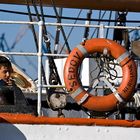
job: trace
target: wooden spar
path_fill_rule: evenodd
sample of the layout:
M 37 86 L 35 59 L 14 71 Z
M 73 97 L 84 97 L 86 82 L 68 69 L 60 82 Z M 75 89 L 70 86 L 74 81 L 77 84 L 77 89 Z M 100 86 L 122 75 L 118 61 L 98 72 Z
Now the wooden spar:
M 73 3 L 72 0 L 55 0 L 54 2 L 56 7 L 73 8 L 87 9 L 100 10 L 104 10 L 121 11 L 127 11 L 136 12 L 140 12 L 140 7 L 139 9 L 140 1 L 140 0 L 85 0 L 87 1 L 83 0 L 73 0 Z M 22 5 L 26 4 L 26 1 L 24 0 L 0 0 L 0 3 L 7 4 L 13 4 Z M 52 1 L 50 0 L 42 0 L 42 5 L 45 6 L 52 6 Z M 36 0 L 35 2 L 39 5 L 40 0 Z M 31 0 L 30 3 L 31 5 Z

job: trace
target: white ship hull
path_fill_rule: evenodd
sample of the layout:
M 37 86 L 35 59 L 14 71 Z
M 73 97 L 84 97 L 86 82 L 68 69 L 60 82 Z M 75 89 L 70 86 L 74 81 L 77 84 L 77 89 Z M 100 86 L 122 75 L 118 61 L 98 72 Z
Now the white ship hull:
M 75 118 L 56 118 L 40 117 L 36 117 L 31 115 L 15 114 L 9 114 L 5 113 L 0 115 L 0 140 L 43 140 L 47 139 L 56 140 L 60 139 L 63 140 L 78 140 L 76 139 L 83 140 L 87 139 L 90 140 L 94 140 L 92 139 L 100 140 L 104 139 L 105 140 L 120 140 L 124 139 L 130 140 L 134 139 L 135 140 L 139 140 L 140 125 L 140 121 L 134 120 L 136 121 L 118 120 L 105 119 L 101 119 Z

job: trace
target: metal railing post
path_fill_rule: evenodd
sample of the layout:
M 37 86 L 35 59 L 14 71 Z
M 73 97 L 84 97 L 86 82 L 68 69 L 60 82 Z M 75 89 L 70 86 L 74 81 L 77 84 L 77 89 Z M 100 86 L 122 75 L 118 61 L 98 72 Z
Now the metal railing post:
M 39 42 L 37 43 L 39 43 L 38 47 L 39 45 L 38 52 L 38 87 L 37 85 L 38 89 L 38 97 L 37 108 L 37 112 L 40 117 L 41 115 L 41 101 L 42 87 L 42 72 L 41 68 L 42 60 L 42 33 L 43 25 L 43 21 L 39 21 L 38 23 L 39 27 Z
M 102 24 L 100 24 L 99 32 L 99 36 L 100 38 L 104 38 L 104 25 Z

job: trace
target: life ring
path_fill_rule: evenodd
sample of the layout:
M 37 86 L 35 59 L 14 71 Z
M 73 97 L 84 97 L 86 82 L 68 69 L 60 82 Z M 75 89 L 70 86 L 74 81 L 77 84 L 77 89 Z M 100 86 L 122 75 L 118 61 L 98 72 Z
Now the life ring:
M 76 102 L 89 110 L 100 111 L 110 111 L 116 108 L 118 103 L 123 102 L 127 102 L 133 95 L 133 91 L 134 91 L 137 79 L 137 70 L 135 62 L 133 61 L 129 55 L 129 54 L 125 48 L 118 44 L 114 41 L 107 39 L 99 38 L 97 39 L 91 39 L 86 41 L 84 45 L 79 45 L 73 49 L 73 50 L 69 55 L 66 61 L 64 68 L 64 80 L 67 91 L 69 92 L 71 96 Z M 122 74 L 123 76 L 122 81 L 120 85 L 117 89 L 113 89 L 113 91 L 111 94 L 104 96 L 94 96 L 87 92 L 82 86 L 79 80 L 78 73 L 78 69 L 80 66 L 83 60 L 87 54 L 92 54 L 96 52 L 103 53 L 104 48 L 106 48 L 111 56 L 118 61 L 122 69 Z

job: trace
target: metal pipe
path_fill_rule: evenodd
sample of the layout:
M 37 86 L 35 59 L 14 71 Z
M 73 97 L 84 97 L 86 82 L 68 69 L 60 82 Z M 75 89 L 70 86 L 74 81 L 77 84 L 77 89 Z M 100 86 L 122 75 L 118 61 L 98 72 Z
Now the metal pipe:
M 39 42 L 38 47 L 39 45 L 38 52 L 38 87 L 37 85 L 38 89 L 38 97 L 37 108 L 37 112 L 40 117 L 41 115 L 41 100 L 42 86 L 42 68 L 41 70 L 42 65 L 41 67 L 42 61 L 42 40 L 43 26 L 43 21 L 41 21 L 38 23 L 39 27 Z
M 39 54 L 37 53 L 29 53 L 15 52 L 0 52 L 0 55 L 16 55 L 29 56 L 36 56 Z M 42 56 L 50 56 L 54 57 L 52 56 L 62 57 L 66 57 L 69 55 L 67 54 L 53 54 L 47 53 L 43 53 Z
M 77 27 L 85 27 L 96 28 L 100 28 L 100 25 L 94 25 L 80 24 L 74 24 L 60 23 L 54 23 L 48 22 L 50 23 L 44 23 L 45 25 L 50 26 L 65 26 L 72 27 L 70 26 Z M 35 24 L 36 25 L 37 24 L 38 26 L 38 22 L 31 22 L 17 21 L 0 21 L 0 24 Z M 105 24 L 104 28 L 111 28 L 109 29 L 113 28 L 112 29 L 116 28 L 119 29 L 131 29 L 140 30 L 140 27 L 126 26 L 106 26 Z
M 102 24 L 100 24 L 99 32 L 99 36 L 100 38 L 104 38 L 104 25 Z

